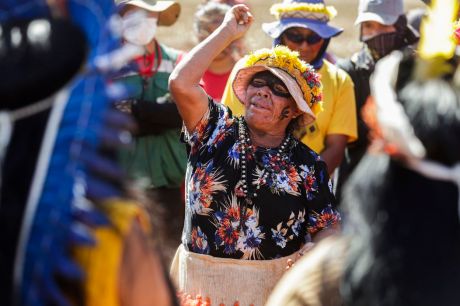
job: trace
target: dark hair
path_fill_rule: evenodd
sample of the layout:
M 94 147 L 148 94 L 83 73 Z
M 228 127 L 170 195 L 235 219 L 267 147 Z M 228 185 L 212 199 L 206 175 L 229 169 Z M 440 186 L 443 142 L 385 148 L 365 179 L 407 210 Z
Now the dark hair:
M 290 133 L 296 138 L 300 140 L 305 134 L 305 126 L 302 125 L 302 115 L 300 115 L 295 118 L 291 119 L 286 129 L 288 133 Z
M 459 189 L 454 183 L 429 179 L 405 167 L 403 163 L 386 155 L 367 154 L 354 172 L 345 188 L 344 203 L 347 219 L 344 231 L 352 237 L 351 245 L 347 257 L 344 275 L 341 286 L 346 305 L 400 306 L 405 305 L 457 305 L 460 298 L 460 229 L 458 210 Z M 412 81 L 398 92 L 398 96 L 413 127 L 415 133 L 427 150 L 427 159 L 448 165 L 460 162 L 460 91 L 448 80 L 435 79 L 427 81 Z

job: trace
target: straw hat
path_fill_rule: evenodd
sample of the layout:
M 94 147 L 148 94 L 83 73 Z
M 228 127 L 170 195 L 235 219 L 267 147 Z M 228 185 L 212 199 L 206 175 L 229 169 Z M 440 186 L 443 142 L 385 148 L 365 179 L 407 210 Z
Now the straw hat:
M 243 59 L 244 63 L 243 67 L 237 73 L 232 84 L 235 94 L 240 101 L 245 101 L 247 88 L 253 76 L 260 71 L 268 70 L 277 77 L 285 84 L 296 103 L 299 110 L 303 112 L 302 120 L 301 124 L 305 126 L 313 122 L 316 118 L 316 114 L 321 110 L 322 98 L 322 86 L 319 76 L 312 66 L 299 59 L 298 52 L 292 51 L 284 46 L 278 46 L 272 49 L 261 49 L 247 56 Z
M 179 16 L 181 8 L 180 4 L 174 1 L 167 1 L 145 0 L 115 0 L 116 5 L 122 10 L 129 5 L 138 7 L 146 10 L 151 12 L 155 12 L 159 13 L 158 21 L 158 25 L 163 26 L 170 26 L 175 23 Z

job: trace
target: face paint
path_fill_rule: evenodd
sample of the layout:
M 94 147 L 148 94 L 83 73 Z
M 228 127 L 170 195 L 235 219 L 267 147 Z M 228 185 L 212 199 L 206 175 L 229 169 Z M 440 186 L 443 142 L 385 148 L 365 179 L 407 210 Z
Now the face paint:
M 277 96 L 287 98 L 291 97 L 291 95 L 285 84 L 278 78 L 269 71 L 263 71 L 254 75 L 252 79 L 249 84 L 254 87 L 258 88 L 265 87 L 265 86 L 269 87 L 273 94 Z

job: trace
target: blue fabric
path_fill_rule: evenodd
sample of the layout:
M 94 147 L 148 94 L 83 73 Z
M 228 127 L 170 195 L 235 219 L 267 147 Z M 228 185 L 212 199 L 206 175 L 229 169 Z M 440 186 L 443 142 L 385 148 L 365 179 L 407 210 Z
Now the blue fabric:
M 299 3 L 316 4 L 324 4 L 324 1 L 322 0 L 291 0 L 288 2 L 295 3 Z
M 84 31 L 88 40 L 90 48 L 89 61 L 91 65 L 95 57 L 98 55 L 104 54 L 118 47 L 119 45 L 119 37 L 114 36 L 110 31 L 108 24 L 108 18 L 117 11 L 112 0 L 86 0 L 84 1 L 69 1 L 68 5 L 71 20 Z
M 0 22 L 4 22 L 8 20 L 17 19 L 28 19 L 40 17 L 44 17 L 49 15 L 49 9 L 46 3 L 46 0 L 0 0 Z
M 292 4 L 325 4 L 324 0 L 284 0 L 283 3 L 283 4 L 287 5 Z

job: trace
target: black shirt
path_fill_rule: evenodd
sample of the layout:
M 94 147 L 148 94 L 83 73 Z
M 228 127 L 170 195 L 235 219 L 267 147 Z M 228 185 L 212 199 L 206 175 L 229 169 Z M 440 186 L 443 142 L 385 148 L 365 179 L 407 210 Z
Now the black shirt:
M 192 134 L 184 133 L 182 138 L 187 142 L 189 154 L 186 179 L 186 216 L 183 241 L 190 251 L 220 257 L 242 259 L 272 259 L 290 255 L 300 249 L 302 245 L 310 240 L 311 235 L 339 221 L 341 217 L 334 208 L 335 200 L 325 164 L 316 153 L 294 138 L 289 138 L 283 151 L 278 148 L 262 148 L 242 144 L 240 124 L 246 124 L 242 118 L 234 118 L 226 106 L 209 101 L 209 109 Z M 242 180 L 242 152 L 244 148 L 245 154 L 247 179 Z M 243 183 L 247 182 L 247 196 L 241 191 Z

